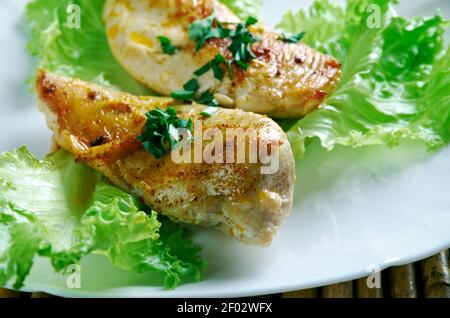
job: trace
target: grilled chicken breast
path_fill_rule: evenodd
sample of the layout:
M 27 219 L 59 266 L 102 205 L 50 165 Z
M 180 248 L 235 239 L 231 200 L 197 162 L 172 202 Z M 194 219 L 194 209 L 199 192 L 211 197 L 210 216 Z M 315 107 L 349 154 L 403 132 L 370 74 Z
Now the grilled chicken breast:
M 129 73 L 155 91 L 168 96 L 172 91 L 183 89 L 183 84 L 192 78 L 194 72 L 214 58 L 218 52 L 227 57 L 231 56 L 228 50 L 229 39 L 211 39 L 200 51 L 196 52 L 195 43 L 188 38 L 188 27 L 192 22 L 210 16 L 214 11 L 220 22 L 239 22 L 238 18 L 225 6 L 214 0 L 107 0 L 104 9 L 104 19 L 111 49 L 116 58 Z M 276 118 L 298 118 L 310 112 L 323 102 L 327 95 L 335 89 L 340 75 L 340 65 L 335 58 L 320 53 L 303 44 L 289 44 L 280 40 L 280 34 L 267 31 L 262 25 L 251 26 L 251 31 L 261 39 L 251 47 L 256 57 L 247 71 L 234 67 L 235 76 L 231 80 L 227 75 L 223 81 L 216 80 L 211 72 L 200 77 L 200 92 L 211 90 L 223 107 L 235 108 L 267 115 Z M 180 48 L 179 52 L 173 55 L 164 54 L 157 36 L 164 36 L 170 39 L 172 44 Z
M 293 155 L 285 134 L 275 122 L 264 116 L 233 109 L 220 109 L 209 118 L 200 114 L 206 107 L 199 105 L 178 105 L 171 98 L 151 97 L 138 97 L 108 90 L 102 87 L 74 79 L 67 78 L 41 71 L 37 78 L 36 85 L 40 107 L 46 116 L 49 127 L 53 130 L 56 143 L 73 154 L 76 158 L 101 172 L 116 185 L 141 198 L 155 210 L 164 214 L 174 220 L 218 229 L 248 244 L 264 246 L 270 244 L 277 230 L 291 211 L 295 173 Z M 197 120 L 194 124 L 202 123 L 201 133 L 211 128 L 224 133 L 227 128 L 254 128 L 257 133 L 254 140 L 247 138 L 245 145 L 264 140 L 270 145 L 272 151 L 279 151 L 279 169 L 273 174 L 261 174 L 262 163 L 204 163 L 174 163 L 170 153 L 158 160 L 145 150 L 137 138 L 146 123 L 145 113 L 156 108 L 164 109 L 174 106 L 179 117 Z M 207 146 L 203 142 L 202 151 Z

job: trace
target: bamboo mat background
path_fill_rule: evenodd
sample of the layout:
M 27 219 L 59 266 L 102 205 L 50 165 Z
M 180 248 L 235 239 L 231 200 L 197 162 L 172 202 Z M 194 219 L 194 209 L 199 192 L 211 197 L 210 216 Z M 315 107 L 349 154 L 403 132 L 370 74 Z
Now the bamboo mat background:
M 434 256 L 416 263 L 403 266 L 395 267 L 390 268 L 382 272 L 382 286 L 378 289 L 371 289 L 367 287 L 366 278 L 348 282 L 317 288 L 281 294 L 262 296 L 268 298 L 377 298 L 450 298 L 450 256 L 449 249 Z M 0 298 L 49 298 L 54 296 L 43 293 L 34 293 L 30 294 L 0 289 Z

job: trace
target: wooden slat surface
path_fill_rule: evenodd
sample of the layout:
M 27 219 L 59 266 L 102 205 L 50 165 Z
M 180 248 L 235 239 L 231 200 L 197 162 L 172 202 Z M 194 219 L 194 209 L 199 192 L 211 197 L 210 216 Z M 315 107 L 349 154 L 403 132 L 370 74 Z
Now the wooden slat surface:
M 450 298 L 450 256 L 448 250 L 427 259 L 421 261 L 414 264 L 390 268 L 382 272 L 380 280 L 381 284 L 380 288 L 369 288 L 367 283 L 368 279 L 363 278 L 353 281 L 317 288 L 310 289 L 275 295 L 268 295 L 262 297 L 275 298 L 352 298 L 415 298 L 419 297 L 438 298 Z M 54 296 L 43 293 L 37 293 L 29 294 L 0 289 L 0 298 L 18 298 L 22 297 L 41 298 L 50 298 Z M 369 281 L 374 285 L 373 276 Z
M 291 292 L 282 294 L 282 298 L 317 298 L 319 295 L 319 290 L 316 288 L 312 289 L 309 289 L 298 291 Z
M 0 298 L 20 298 L 24 296 L 23 293 L 18 292 L 5 289 L 0 289 Z
M 422 270 L 422 277 L 424 289 L 424 297 L 431 298 L 450 298 L 450 286 L 449 259 L 449 255 L 448 251 L 441 252 L 441 253 L 430 258 L 426 259 L 421 262 Z
M 31 294 L 31 298 L 55 298 L 55 296 L 45 293 L 40 292 L 36 292 Z
M 393 267 L 387 270 L 387 274 L 389 282 L 390 289 L 389 290 L 389 294 L 391 298 L 418 298 L 418 291 L 415 266 L 414 264 L 410 264 L 405 266 Z
M 349 281 L 351 282 L 348 282 L 337 284 L 326 286 L 322 288 L 322 290 L 321 297 L 326 298 L 352 298 L 354 293 L 353 291 L 354 287 L 353 281 Z

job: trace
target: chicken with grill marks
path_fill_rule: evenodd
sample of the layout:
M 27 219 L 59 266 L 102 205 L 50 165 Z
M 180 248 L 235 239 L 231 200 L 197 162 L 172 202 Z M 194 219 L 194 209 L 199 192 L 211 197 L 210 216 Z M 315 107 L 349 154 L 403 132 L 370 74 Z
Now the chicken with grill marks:
M 207 17 L 214 12 L 219 22 L 239 23 L 240 19 L 225 6 L 217 1 L 211 0 L 107 0 L 104 9 L 104 19 L 111 49 L 116 58 L 132 76 L 160 94 L 168 96 L 174 91 L 180 90 L 187 81 L 191 79 L 194 72 L 210 61 L 219 53 L 230 59 L 229 45 L 230 41 L 226 38 L 212 38 L 197 52 L 195 42 L 189 39 L 188 30 L 191 23 Z M 271 117 L 292 119 L 302 117 L 317 108 L 336 87 L 341 74 L 339 62 L 333 57 L 321 53 L 302 43 L 286 43 L 280 39 L 280 34 L 266 30 L 264 26 L 258 24 L 249 27 L 251 32 L 260 39 L 250 47 L 256 58 L 250 61 L 250 67 L 246 71 L 234 65 L 234 75 L 232 79 L 227 76 L 222 80 L 217 80 L 211 72 L 200 77 L 200 92 L 211 91 L 223 107 L 236 108 L 261 114 L 265 114 Z M 176 54 L 170 55 L 164 53 L 158 39 L 159 36 L 167 37 L 179 50 Z
M 71 152 L 75 158 L 101 172 L 114 184 L 139 197 L 155 210 L 177 221 L 216 228 L 248 244 L 265 246 L 270 244 L 279 227 L 291 212 L 295 177 L 295 165 L 291 149 L 284 131 L 272 120 L 264 116 L 235 109 L 218 108 L 209 118 L 201 114 L 207 107 L 196 104 L 179 106 L 172 98 L 156 97 L 140 97 L 108 90 L 100 86 L 46 72 L 41 70 L 37 77 L 36 86 L 41 111 L 46 115 L 48 125 L 54 131 L 54 138 L 58 146 Z M 279 169 L 271 174 L 263 174 L 261 168 L 263 163 L 175 163 L 169 153 L 158 160 L 145 150 L 136 136 L 142 132 L 147 120 L 145 113 L 156 108 L 163 110 L 173 106 L 181 118 L 201 121 L 203 129 L 216 129 L 224 133 L 227 128 L 254 129 L 257 133 L 253 139 L 247 137 L 245 147 L 251 142 L 264 141 L 279 153 Z

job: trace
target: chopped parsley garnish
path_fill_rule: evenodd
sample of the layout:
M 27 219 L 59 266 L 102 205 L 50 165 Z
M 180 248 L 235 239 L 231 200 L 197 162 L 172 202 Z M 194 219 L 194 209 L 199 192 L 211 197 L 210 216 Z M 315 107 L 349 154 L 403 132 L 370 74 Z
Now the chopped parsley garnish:
M 161 158 L 167 153 L 175 148 L 181 140 L 179 129 L 186 129 L 191 137 L 192 124 L 192 120 L 182 119 L 178 118 L 175 108 L 168 108 L 166 111 L 158 109 L 153 110 L 146 113 L 147 121 L 143 131 L 137 138 L 143 145 L 145 149 L 157 159 Z
M 236 64 L 241 68 L 245 70 L 247 70 L 250 66 L 249 64 L 242 61 L 236 61 Z
M 204 19 L 193 22 L 189 27 L 188 34 L 190 39 L 197 43 L 196 48 L 197 51 L 201 49 L 207 40 L 214 38 L 227 38 L 230 34 L 231 30 L 224 28 L 222 24 L 217 20 L 215 14 L 212 15 Z
M 249 16 L 246 21 L 245 24 L 248 28 L 248 26 L 255 25 L 258 21 L 255 17 Z
M 295 35 L 289 34 L 285 34 L 283 33 L 279 39 L 284 42 L 286 43 L 290 43 L 295 44 L 301 41 L 304 37 L 306 33 L 304 32 L 300 32 L 300 33 Z
M 185 84 L 184 84 L 183 88 L 187 91 L 191 91 L 196 92 L 199 88 L 200 87 L 198 81 L 194 78 L 190 80 Z
M 211 64 L 213 71 L 214 77 L 219 80 L 223 80 L 224 76 L 224 72 L 221 66 L 221 65 L 226 63 L 226 59 L 220 54 L 217 54 L 213 60 L 212 59 Z
M 248 62 L 251 60 L 256 58 L 250 47 L 251 44 L 255 43 L 260 40 L 249 31 L 248 27 L 257 23 L 257 19 L 250 16 L 244 24 L 240 23 L 236 25 L 236 29 L 232 31 L 230 36 L 232 41 L 231 46 L 230 44 L 229 49 L 233 56 L 233 61 L 240 67 L 246 70 L 249 66 Z
M 216 107 L 220 105 L 216 99 L 215 99 L 213 94 L 208 91 L 201 94 L 201 96 L 197 98 L 194 98 L 200 87 L 197 78 L 192 78 L 187 82 L 183 86 L 184 90 L 176 91 L 172 92 L 171 96 L 175 99 L 185 101 L 193 100 L 200 104 L 212 106 Z M 217 79 L 221 80 L 224 76 L 224 72 L 221 66 L 224 63 L 226 63 L 226 59 L 222 55 L 218 54 L 215 59 L 210 62 L 194 73 L 197 76 L 202 75 L 211 69 L 213 69 L 214 74 Z
M 164 36 L 157 36 L 158 40 L 160 41 L 161 47 L 164 53 L 170 55 L 174 55 L 178 50 L 179 49 L 175 46 L 171 45 L 171 43 L 170 39 Z
M 256 43 L 260 39 L 250 32 L 249 27 L 257 23 L 257 19 L 253 17 L 249 17 L 245 23 L 226 23 L 233 28 L 225 28 L 223 24 L 217 20 L 216 15 L 212 15 L 204 19 L 193 22 L 189 27 L 189 38 L 196 42 L 196 51 L 200 50 L 209 39 L 229 39 L 231 43 L 228 48 L 232 56 L 231 60 L 226 58 L 222 54 L 218 54 L 210 61 L 194 72 L 194 77 L 185 84 L 182 90 L 172 92 L 171 96 L 175 99 L 185 101 L 193 100 L 198 103 L 215 107 L 219 106 L 219 102 L 215 99 L 213 94 L 208 91 L 203 93 L 200 97 L 196 98 L 195 97 L 200 87 L 197 78 L 212 70 L 215 79 L 222 81 L 227 70 L 230 78 L 233 79 L 233 70 L 232 66 L 234 62 L 240 68 L 246 70 L 250 67 L 249 61 L 256 58 L 251 49 L 251 44 Z
M 251 17 L 248 18 L 245 23 L 227 23 L 235 28 L 224 28 L 222 23 L 217 20 L 215 14 L 214 14 L 204 19 L 196 21 L 191 24 L 189 28 L 189 36 L 191 40 L 196 41 L 197 45 L 196 46 L 197 51 L 201 49 L 207 40 L 215 38 L 223 39 L 228 38 L 231 40 L 231 44 L 228 49 L 229 49 L 233 57 L 231 61 L 224 60 L 222 63 L 227 63 L 228 65 L 230 75 L 232 76 L 232 72 L 230 72 L 231 66 L 233 62 L 239 67 L 246 70 L 249 66 L 248 62 L 256 57 L 250 48 L 251 44 L 255 43 L 259 40 L 248 28 L 258 22 L 257 18 Z M 201 75 L 209 70 L 206 65 L 198 71 Z M 219 70 L 216 74 L 216 78 L 223 76 Z M 212 68 L 217 72 L 217 69 Z
M 174 91 L 171 93 L 171 97 L 174 99 L 178 100 L 187 101 L 192 100 L 195 94 L 195 92 L 193 91 L 181 90 L 177 90 L 179 91 Z
M 193 98 L 197 92 L 199 88 L 198 83 L 196 79 L 192 79 L 184 85 L 184 90 L 176 91 L 172 92 L 171 97 L 178 100 L 187 101 L 192 100 L 199 104 L 217 107 L 219 103 L 214 97 L 212 93 L 208 91 L 201 94 L 199 98 Z
M 198 82 L 197 79 L 193 78 L 187 82 L 183 85 L 184 90 L 181 90 L 172 92 L 171 97 L 175 99 L 185 101 L 192 100 L 195 94 L 200 87 Z
M 193 78 L 187 82 L 183 85 L 184 90 L 181 90 L 172 92 L 171 97 L 178 100 L 187 101 L 192 100 L 195 94 L 199 88 L 199 84 L 197 80 L 198 79 Z
M 195 70 L 194 75 L 199 76 L 201 76 L 208 72 L 210 69 L 211 71 L 212 65 L 211 67 L 211 62 L 209 62 L 203 66 L 196 71 Z
M 208 92 L 204 92 L 199 98 L 194 101 L 198 103 L 199 104 L 206 105 L 210 106 L 217 107 L 219 106 L 219 102 L 216 100 L 214 96 L 211 92 L 207 91 Z
M 224 71 L 222 67 L 223 63 L 227 66 L 231 79 L 232 77 L 232 73 L 231 64 L 223 55 L 219 54 L 217 54 L 214 59 L 209 62 L 194 72 L 194 75 L 198 76 L 202 76 L 203 75 L 212 69 L 213 71 L 214 77 L 219 80 L 223 80 L 224 75 Z

